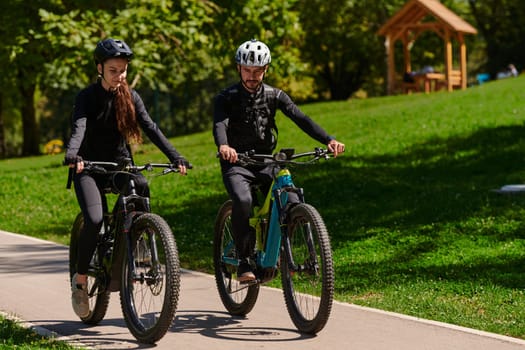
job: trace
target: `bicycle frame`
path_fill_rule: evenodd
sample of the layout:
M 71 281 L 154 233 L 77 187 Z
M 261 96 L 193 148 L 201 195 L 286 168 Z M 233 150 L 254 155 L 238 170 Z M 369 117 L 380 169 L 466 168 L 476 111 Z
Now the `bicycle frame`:
M 102 186 L 99 190 L 103 198 L 102 207 L 104 216 L 95 251 L 90 261 L 87 281 L 89 314 L 80 317 L 85 324 L 98 324 L 104 317 L 108 309 L 111 292 L 119 292 L 120 302 L 123 314 L 127 327 L 139 342 L 153 344 L 163 337 L 174 320 L 180 291 L 180 267 L 175 238 L 169 224 L 159 215 L 151 212 L 149 196 L 139 190 L 140 179 L 135 176 L 143 171 L 150 171 L 154 168 L 165 168 L 156 176 L 179 172 L 180 168 L 174 164 L 148 163 L 144 165 L 122 164 L 84 160 L 84 170 L 93 174 L 108 175 L 95 179 Z M 77 264 L 79 243 L 84 224 L 83 213 L 78 214 L 71 231 L 69 269 L 71 281 L 78 272 Z M 108 203 L 108 193 L 118 194 L 111 212 Z M 186 168 L 192 168 L 190 163 Z
M 302 204 L 304 201 L 303 189 L 295 187 L 292 178 L 291 172 L 287 168 L 281 167 L 276 175 L 266 196 L 262 206 L 253 208 L 253 214 L 249 221 L 251 226 L 255 228 L 256 236 L 256 263 L 258 267 L 265 268 L 276 268 L 279 260 L 281 241 L 286 232 L 286 212 L 284 209 L 288 202 L 288 192 L 292 191 L 298 194 L 299 200 Z M 223 258 L 226 263 L 238 266 L 239 260 L 225 256 Z M 233 241 L 227 249 L 229 250 L 233 249 Z M 285 241 L 285 248 L 289 246 Z
M 305 202 L 302 193 L 302 188 L 296 188 L 293 183 L 291 174 L 288 169 L 280 169 L 272 184 L 271 189 L 263 206 L 255 215 L 252 221 L 259 221 L 259 225 L 255 225 L 256 229 L 256 234 L 259 234 L 256 240 L 260 245 L 257 250 L 257 265 L 266 268 L 275 268 L 277 265 L 281 244 L 281 240 L 286 231 L 286 213 L 284 209 L 288 202 L 288 192 L 291 191 L 298 193 L 300 202 Z M 268 211 L 270 207 L 271 202 L 271 208 L 269 221 L 269 225 L 265 226 L 260 225 L 262 218 L 268 217 Z M 262 244 L 265 240 L 264 250 Z
M 106 285 L 107 291 L 114 292 L 120 290 L 120 277 L 124 264 L 123 257 L 127 250 L 128 264 L 132 269 L 131 274 L 135 277 L 135 268 L 133 262 L 133 252 L 132 242 L 129 236 L 130 229 L 133 223 L 134 219 L 142 214 L 151 212 L 150 203 L 149 198 L 137 194 L 134 180 L 131 173 L 127 173 L 123 176 L 130 176 L 128 180 L 129 194 L 120 193 L 110 213 L 105 195 L 113 191 L 113 187 L 110 189 L 104 189 L 104 221 L 103 225 L 104 231 L 99 239 L 99 245 L 102 249 L 99 250 L 101 263 L 108 275 L 109 279 Z M 155 259 L 157 252 L 154 244 L 151 248 L 151 253 Z M 117 164 L 106 163 L 106 165 L 115 165 Z M 93 295 L 93 291 L 90 291 L 90 295 Z M 98 162 L 99 165 L 105 162 Z M 96 166 L 97 162 L 92 163 Z
M 125 196 L 121 194 L 118 198 L 113 209 L 113 216 L 116 220 L 116 225 L 113 234 L 115 238 L 114 248 L 111 261 L 110 260 L 111 268 L 110 277 L 111 281 L 109 287 L 109 291 L 117 291 L 120 287 L 120 277 L 124 261 L 123 262 L 124 249 L 127 249 L 128 264 L 132 269 L 132 276 L 135 276 L 132 251 L 133 251 L 132 243 L 129 236 L 129 232 L 133 222 L 133 219 L 142 213 L 150 212 L 149 198 L 140 196 L 136 192 L 133 178 L 129 180 L 130 189 L 130 194 Z M 141 211 L 135 211 L 137 204 L 142 206 Z M 151 254 L 156 254 L 154 247 Z
M 333 286 L 334 274 L 330 243 L 327 229 L 321 216 L 315 207 L 305 202 L 303 190 L 294 185 L 289 165 L 307 165 L 329 157 L 328 150 L 317 148 L 313 151 L 297 154 L 291 149 L 284 149 L 274 154 L 257 154 L 253 151 L 238 154 L 238 162 L 240 166 L 256 165 L 265 171 L 272 169 L 273 178 L 270 188 L 265 192 L 261 191 L 262 186 L 257 183 L 250 185 L 254 204 L 248 224 L 256 231 L 250 235 L 251 244 L 255 239 L 255 246 L 251 256 L 251 263 L 255 279 L 250 281 L 242 281 L 237 274 L 240 261 L 236 252 L 231 220 L 234 203 L 230 198 L 220 207 L 215 221 L 213 258 L 217 288 L 222 302 L 230 314 L 243 317 L 252 310 L 258 297 L 260 285 L 272 280 L 280 273 L 286 307 L 293 322 L 300 331 L 311 334 L 317 333 L 324 327 L 329 316 L 333 297 Z M 296 159 L 310 157 L 300 162 Z
M 149 198 L 140 196 L 136 192 L 133 179 L 129 179 L 130 190 L 130 194 L 126 195 L 120 194 L 117 199 L 110 213 L 106 198 L 107 189 L 103 194 L 103 201 L 104 215 L 103 230 L 100 234 L 98 246 L 99 258 L 100 263 L 104 268 L 109 277 L 106 287 L 109 292 L 114 292 L 120 290 L 120 277 L 124 261 L 123 256 L 126 248 L 128 255 L 128 266 L 133 266 L 132 243 L 129 237 L 129 232 L 134 218 L 141 213 L 150 212 Z M 137 203 L 144 209 L 140 211 L 135 211 Z M 89 290 L 91 296 L 95 293 Z M 133 275 L 136 271 L 132 271 Z M 95 285 L 92 289 L 96 289 Z

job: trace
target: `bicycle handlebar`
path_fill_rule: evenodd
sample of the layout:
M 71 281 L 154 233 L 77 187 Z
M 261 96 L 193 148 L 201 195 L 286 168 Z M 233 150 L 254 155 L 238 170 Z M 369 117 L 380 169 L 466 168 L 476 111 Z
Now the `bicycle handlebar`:
M 316 148 L 312 151 L 294 154 L 294 149 L 289 148 L 285 148 L 274 154 L 258 154 L 253 151 L 250 151 L 238 154 L 238 163 L 242 164 L 265 165 L 285 165 L 289 164 L 298 165 L 310 164 L 317 161 L 322 158 L 326 160 L 330 158 L 329 154 L 332 153 L 327 150 L 322 148 Z M 306 157 L 312 157 L 307 161 L 297 161 L 297 159 Z
M 126 172 L 135 173 L 143 171 L 151 171 L 155 168 L 164 168 L 162 174 L 166 174 L 172 172 L 180 172 L 178 165 L 169 163 L 147 163 L 143 165 L 135 165 L 128 163 L 123 164 L 114 162 L 92 161 L 84 160 L 84 169 L 88 171 L 92 171 L 104 173 L 111 172 Z M 190 163 L 187 166 L 188 169 L 192 169 L 193 167 Z
M 151 171 L 155 168 L 165 168 L 160 175 L 165 175 L 172 172 L 180 172 L 177 164 L 165 163 L 147 163 L 143 165 L 134 165 L 129 162 L 121 163 L 113 162 L 95 161 L 83 160 L 84 166 L 84 171 L 90 171 L 96 173 L 115 173 L 122 172 L 137 173 L 145 170 L 147 171 Z M 75 169 L 70 167 L 66 186 L 67 190 L 71 188 L 73 173 Z M 193 168 L 192 164 L 187 164 L 187 169 L 191 169 Z

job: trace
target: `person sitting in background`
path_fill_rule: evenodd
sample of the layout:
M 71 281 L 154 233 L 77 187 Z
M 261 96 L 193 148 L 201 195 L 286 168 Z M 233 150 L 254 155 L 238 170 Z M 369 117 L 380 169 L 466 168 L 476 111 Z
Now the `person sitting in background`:
M 518 76 L 518 72 L 516 68 L 513 64 L 509 64 L 508 69 L 510 73 L 510 75 L 514 77 Z
M 499 72 L 497 75 L 497 79 L 502 79 L 510 77 L 516 77 L 518 76 L 518 72 L 516 68 L 513 64 L 509 64 L 504 71 Z

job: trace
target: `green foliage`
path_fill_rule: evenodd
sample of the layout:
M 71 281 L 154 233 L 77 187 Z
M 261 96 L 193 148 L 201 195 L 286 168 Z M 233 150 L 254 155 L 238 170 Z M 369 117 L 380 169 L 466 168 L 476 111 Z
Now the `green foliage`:
M 266 0 L 250 0 L 241 2 L 229 1 L 215 1 L 221 9 L 215 19 L 216 25 L 220 25 L 220 38 L 214 45 L 215 56 L 221 61 L 221 66 L 224 70 L 224 77 L 226 81 L 235 81 L 239 78 L 235 66 L 234 57 L 237 47 L 244 42 L 253 38 L 263 41 L 269 46 L 272 54 L 272 62 L 266 78 L 268 83 L 276 85 L 288 92 L 297 100 L 304 100 L 312 97 L 312 87 L 308 73 L 309 66 L 306 62 L 302 61 L 300 55 L 302 43 L 305 34 L 302 27 L 296 6 L 298 0 L 289 1 L 281 0 L 276 1 Z
M 255 36 L 268 41 L 272 48 L 274 63 L 268 75 L 268 82 L 278 84 L 300 100 L 311 96 L 312 81 L 300 77 L 306 66 L 298 61 L 298 45 L 300 30 L 288 31 L 283 29 L 297 26 L 297 14 L 290 10 L 291 2 L 281 1 L 255 1 L 230 4 L 217 4 L 207 1 L 188 1 L 176 2 L 152 0 L 147 3 L 135 0 L 128 0 L 119 8 L 79 8 L 70 4 L 63 12 L 54 13 L 44 10 L 40 11 L 45 27 L 44 35 L 55 50 L 52 60 L 48 62 L 43 79 L 47 87 L 46 95 L 57 95 L 65 97 L 47 101 L 48 108 L 60 113 L 51 114 L 44 124 L 53 130 L 47 138 L 53 138 L 65 133 L 64 118 L 73 102 L 73 94 L 66 93 L 67 89 L 79 89 L 95 78 L 92 54 L 96 41 L 106 36 L 124 37 L 136 54 L 130 68 L 129 78 L 144 96 L 150 112 L 168 135 L 178 135 L 203 130 L 211 124 L 211 97 L 237 77 L 233 58 L 235 50 L 240 43 Z M 239 17 L 243 20 L 244 31 L 238 31 Z
M 304 188 L 307 201 L 317 207 L 326 222 L 331 237 L 336 274 L 336 299 L 382 309 L 518 337 L 525 338 L 525 328 L 519 320 L 525 318 L 524 274 L 525 242 L 523 218 L 525 199 L 519 196 L 498 196 L 490 191 L 505 184 L 523 183 L 525 152 L 524 127 L 525 111 L 523 86 L 525 77 L 488 83 L 462 91 L 377 98 L 305 105 L 301 108 L 345 144 L 348 150 L 341 157 L 307 167 L 293 169 L 295 183 Z M 152 208 L 170 223 L 176 238 L 183 267 L 212 273 L 212 230 L 217 209 L 226 198 L 211 132 L 203 132 L 173 139 L 173 143 L 194 165 L 188 176 L 151 178 Z M 69 228 L 78 210 L 74 192 L 65 190 L 67 169 L 61 165 L 62 155 L 0 160 L 0 218 L 0 228 L 67 244 Z M 295 147 L 297 151 L 310 150 L 317 144 L 279 113 L 279 147 Z M 151 145 L 144 145 L 138 150 L 137 161 L 164 161 L 164 156 Z
M 308 1 L 304 0 L 297 3 L 303 29 L 306 33 L 301 52 L 302 59 L 311 64 L 314 70 L 313 75 L 316 79 L 318 92 L 329 91 L 329 98 L 335 100 L 346 100 L 366 82 L 373 82 L 377 79 L 385 76 L 384 69 L 384 50 L 383 39 L 377 35 L 378 28 L 406 2 L 404 1 L 391 1 L 386 4 L 382 1 L 362 1 L 316 0 Z M 370 95 L 378 94 L 377 88 L 370 89 L 373 84 L 369 84 Z
M 235 49 L 243 41 L 255 37 L 269 43 L 274 59 L 267 75 L 267 82 L 284 89 L 297 101 L 309 101 L 326 99 L 344 100 L 355 94 L 371 96 L 382 95 L 385 75 L 384 44 L 376 30 L 407 2 L 403 0 L 378 1 L 261 0 L 257 1 L 205 0 L 146 0 L 87 1 L 83 0 L 13 0 L 0 3 L 2 43 L 0 47 L 0 62 L 7 68 L 0 79 L 4 87 L 3 102 L 0 125 L 4 119 L 9 147 L 17 147 L 20 139 L 24 139 L 22 152 L 15 150 L 14 154 L 38 154 L 39 145 L 55 137 L 66 137 L 67 117 L 76 91 L 96 78 L 92 55 L 96 42 L 108 36 L 121 37 L 129 43 L 137 55 L 130 68 L 129 77 L 136 87 L 151 98 L 147 105 L 171 136 L 204 130 L 211 122 L 213 96 L 219 89 L 239 79 L 232 59 Z M 469 52 L 469 75 L 488 70 L 492 75 L 512 61 L 521 70 L 525 63 L 520 44 L 523 30 L 520 24 L 525 14 L 518 0 L 490 1 L 445 0 L 441 2 L 478 28 L 480 36 L 466 36 Z M 428 64 L 438 67 L 443 64 L 443 45 L 438 35 L 431 32 L 422 35 L 411 51 L 415 69 Z M 0 144 L 5 143 L 0 132 Z
M 485 68 L 493 77 L 510 63 L 514 63 L 520 72 L 525 66 L 525 54 L 522 48 L 522 42 L 525 35 L 525 30 L 522 24 L 525 17 L 525 11 L 523 4 L 520 0 L 491 0 L 483 1 L 467 0 L 470 7 L 470 11 L 475 19 L 477 28 L 485 42 L 487 62 Z
M 20 112 L 22 122 L 23 136 L 22 155 L 38 154 L 39 142 L 39 135 L 38 120 L 35 112 L 34 101 L 34 96 L 42 66 L 51 53 L 50 46 L 38 36 L 42 29 L 42 23 L 38 15 L 38 7 L 43 6 L 51 9 L 56 7 L 56 1 L 48 1 L 30 0 L 26 1 L 14 0 L 0 4 L 0 18 L 3 24 L 2 34 L 3 40 L 0 46 L 0 63 L 9 68 L 7 74 L 3 75 L 0 81 L 9 93 L 1 98 L 13 98 L 12 103 Z M 0 111 L 0 125 L 3 118 L 3 107 Z
M 104 8 L 77 9 L 64 12 L 55 13 L 41 9 L 40 14 L 44 23 L 44 34 L 55 50 L 55 54 L 47 65 L 48 79 L 54 78 L 54 83 L 48 83 L 51 87 L 64 89 L 84 87 L 96 73 L 93 58 L 93 52 L 97 42 L 107 37 L 122 38 L 131 46 L 135 54 L 130 73 L 130 80 L 143 79 L 141 86 L 165 90 L 180 86 L 190 74 L 208 74 L 205 63 L 211 60 L 202 49 L 208 46 L 207 37 L 200 34 L 204 25 L 209 24 L 214 8 L 210 2 L 196 1 L 185 1 L 173 3 L 165 0 L 150 0 L 146 2 L 139 0 L 122 1 L 122 5 L 111 11 Z
M 66 350 L 74 349 L 75 348 L 62 341 L 57 341 L 40 336 L 32 331 L 31 329 L 22 327 L 12 320 L 0 316 L 0 349 L 19 349 L 32 350 L 43 349 Z
M 216 6 L 208 1 L 177 1 L 151 0 L 146 2 L 137 0 L 124 0 L 117 6 L 109 8 L 103 7 L 82 8 L 83 1 L 71 1 L 62 11 L 55 12 L 40 10 L 45 29 L 43 35 L 54 49 L 53 59 L 48 62 L 42 79 L 46 95 L 57 95 L 63 98 L 50 99 L 46 105 L 49 109 L 60 113 L 51 114 L 45 125 L 49 125 L 52 131 L 48 138 L 60 136 L 67 138 L 67 117 L 72 106 L 75 93 L 94 79 L 96 72 L 93 59 L 93 51 L 97 42 L 107 37 L 123 38 L 131 47 L 134 52 L 134 58 L 130 65 L 128 78 L 134 87 L 150 95 L 154 95 L 149 103 L 150 111 L 159 120 L 162 113 L 163 119 L 161 127 L 168 131 L 168 135 L 181 134 L 202 129 L 209 125 L 210 103 L 203 109 L 203 101 L 209 99 L 209 91 L 203 96 L 200 86 L 207 82 L 210 76 L 215 76 L 220 69 L 208 49 L 211 44 L 208 27 L 214 17 Z M 195 92 L 189 96 L 180 96 L 175 110 L 172 104 L 174 92 Z M 160 101 L 158 96 L 168 96 L 166 100 Z

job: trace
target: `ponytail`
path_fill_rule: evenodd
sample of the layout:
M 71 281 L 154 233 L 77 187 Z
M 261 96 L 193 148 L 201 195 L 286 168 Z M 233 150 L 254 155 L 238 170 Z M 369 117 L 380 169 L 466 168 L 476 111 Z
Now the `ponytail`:
M 125 79 L 115 91 L 115 106 L 117 125 L 119 130 L 125 138 L 128 144 L 134 143 L 138 144 L 142 143 L 142 135 L 136 117 L 134 104 L 129 87 Z

